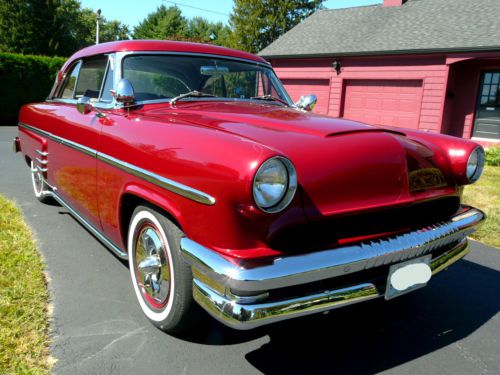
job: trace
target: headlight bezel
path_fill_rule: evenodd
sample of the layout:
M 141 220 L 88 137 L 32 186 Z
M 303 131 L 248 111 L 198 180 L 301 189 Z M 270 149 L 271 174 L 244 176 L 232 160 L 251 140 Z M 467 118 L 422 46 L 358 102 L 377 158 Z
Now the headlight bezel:
M 264 212 L 269 213 L 277 213 L 282 211 L 288 207 L 295 195 L 298 186 L 296 169 L 288 158 L 281 156 L 273 156 L 273 157 L 266 159 L 259 167 L 255 173 L 252 182 L 252 198 L 257 207 Z M 259 203 L 255 192 L 257 179 L 259 175 L 269 162 L 277 160 L 282 163 L 287 173 L 287 185 L 284 194 L 275 202 L 270 207 Z
M 473 150 L 469 155 L 465 168 L 465 175 L 469 183 L 473 183 L 477 181 L 481 176 L 484 169 L 485 163 L 485 152 L 482 146 L 476 146 Z M 475 163 L 475 167 L 471 173 L 469 173 L 469 167 L 473 159 L 473 158 L 477 158 Z

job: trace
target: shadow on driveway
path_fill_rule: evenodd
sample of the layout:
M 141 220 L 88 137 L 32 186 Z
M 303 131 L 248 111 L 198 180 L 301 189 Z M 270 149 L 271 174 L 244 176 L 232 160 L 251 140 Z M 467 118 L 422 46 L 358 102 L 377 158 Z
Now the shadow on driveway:
M 448 345 L 468 336 L 492 318 L 500 310 L 500 272 L 469 261 L 462 260 L 449 270 L 435 277 L 428 287 L 388 302 L 380 300 L 333 311 L 328 315 L 319 315 L 275 325 L 269 329 L 270 342 L 256 350 L 247 354 L 246 359 L 255 367 L 266 374 L 285 373 L 376 373 L 410 361 Z

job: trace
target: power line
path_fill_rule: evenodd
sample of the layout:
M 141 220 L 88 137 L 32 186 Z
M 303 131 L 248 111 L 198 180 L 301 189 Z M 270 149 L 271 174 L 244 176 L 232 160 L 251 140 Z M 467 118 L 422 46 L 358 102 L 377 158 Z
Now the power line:
M 198 10 L 224 16 L 227 17 L 229 17 L 229 15 L 224 13 L 219 12 L 203 8 L 193 6 L 186 4 L 180 3 L 176 1 L 172 1 L 164 0 L 166 3 L 170 3 L 174 5 L 175 6 L 181 6 Z

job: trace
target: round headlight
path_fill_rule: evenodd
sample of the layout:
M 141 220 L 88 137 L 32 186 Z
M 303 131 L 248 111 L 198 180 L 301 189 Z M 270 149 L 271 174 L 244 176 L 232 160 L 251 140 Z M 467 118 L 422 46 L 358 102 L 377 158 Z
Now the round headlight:
M 480 177 L 482 173 L 485 163 L 485 155 L 483 147 L 476 147 L 471 153 L 468 160 L 467 164 L 466 175 L 467 179 L 471 182 L 477 181 Z
M 253 183 L 253 193 L 254 199 L 258 207 L 264 211 L 272 213 L 278 212 L 286 208 L 293 198 L 297 187 L 297 177 L 295 169 L 293 165 L 288 159 L 281 157 L 273 157 L 264 162 L 257 171 Z

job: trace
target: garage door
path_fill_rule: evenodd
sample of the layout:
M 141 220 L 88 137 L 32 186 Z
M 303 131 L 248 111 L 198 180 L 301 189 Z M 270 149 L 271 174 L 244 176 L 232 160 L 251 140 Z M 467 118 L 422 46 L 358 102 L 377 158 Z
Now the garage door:
M 304 95 L 313 94 L 317 96 L 318 100 L 313 112 L 326 115 L 328 113 L 329 99 L 329 80 L 325 79 L 283 79 L 281 80 L 290 96 L 294 102 L 297 102 L 300 97 Z
M 345 89 L 345 95 L 343 117 L 349 119 L 355 120 L 371 124 L 378 125 L 396 126 L 406 128 L 417 129 L 418 127 L 422 96 L 422 81 L 416 80 L 353 80 L 346 82 Z

